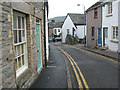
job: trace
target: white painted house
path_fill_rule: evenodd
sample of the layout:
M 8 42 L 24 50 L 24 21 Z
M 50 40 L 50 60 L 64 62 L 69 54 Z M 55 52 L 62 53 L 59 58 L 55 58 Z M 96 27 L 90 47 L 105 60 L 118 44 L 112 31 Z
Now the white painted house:
M 65 41 L 67 34 L 70 34 L 75 37 L 76 36 L 80 39 L 82 40 L 86 34 L 86 23 L 84 21 L 84 15 L 82 14 L 68 13 L 65 20 L 63 25 L 62 28 L 62 43 L 65 43 Z M 85 34 L 84 31 L 84 22 L 85 24 Z
M 63 22 L 57 22 L 53 21 L 55 22 L 50 22 L 49 25 L 49 33 L 50 31 L 49 36 L 50 36 L 49 39 L 55 38 L 54 39 L 59 41 L 60 39 L 61 41 L 61 35 L 62 31 L 60 30 L 62 30 L 62 26 Z M 52 33 L 54 36 L 52 38 Z
M 61 39 L 61 35 L 60 37 L 58 36 L 62 33 L 61 28 L 53 28 L 53 34 L 58 37 L 54 38 L 58 40 L 59 39 Z
M 107 1 L 106 3 L 106 0 L 103 4 L 102 9 L 102 39 L 103 43 L 102 41 L 102 47 L 106 47 L 111 50 L 114 51 L 118 51 L 118 25 L 119 27 L 118 22 L 118 6 L 120 6 L 120 2 L 118 5 L 119 0 L 109 0 L 109 3 L 108 0 Z
M 120 0 L 118 3 L 118 26 L 119 32 L 118 30 L 119 34 L 119 40 L 118 51 L 120 56 Z M 120 58 L 120 57 L 119 56 L 119 58 Z

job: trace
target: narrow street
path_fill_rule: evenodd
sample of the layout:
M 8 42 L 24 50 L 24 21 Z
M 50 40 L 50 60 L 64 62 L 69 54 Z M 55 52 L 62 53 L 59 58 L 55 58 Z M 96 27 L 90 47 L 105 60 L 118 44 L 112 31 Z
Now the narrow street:
M 69 45 L 53 43 L 55 44 L 51 45 L 50 46 L 50 59 L 47 65 L 47 68 L 44 70 L 43 71 L 38 79 L 33 85 L 32 88 L 118 88 L 118 64 L 99 56 L 93 54 L 89 52 L 84 52 L 83 50 L 79 50 L 71 47 Z M 71 82 L 71 85 L 68 84 Z M 68 68 L 68 69 L 65 68 L 69 67 Z M 65 64 L 66 63 L 68 64 Z M 70 86 L 72 87 L 69 87 Z
M 67 80 L 66 73 L 65 62 L 61 52 L 58 52 L 60 51 L 56 48 L 52 46 L 50 46 L 50 59 L 47 63 L 47 68 L 46 66 L 45 70 L 43 70 L 35 83 L 33 84 L 31 88 L 67 88 Z

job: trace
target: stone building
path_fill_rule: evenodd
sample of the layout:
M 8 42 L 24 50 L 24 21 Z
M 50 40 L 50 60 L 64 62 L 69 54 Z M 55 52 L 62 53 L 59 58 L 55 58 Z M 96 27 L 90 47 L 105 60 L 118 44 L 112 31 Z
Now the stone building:
M 45 51 L 46 50 L 45 45 L 46 38 L 45 37 L 45 25 L 45 18 L 47 18 L 48 17 L 44 17 L 45 13 L 45 9 L 47 11 L 44 6 L 45 4 L 46 6 L 49 5 L 44 3 L 48 3 L 43 0 L 41 1 L 43 2 L 28 2 L 24 0 L 21 2 L 4 2 L 0 1 L 0 52 L 0 78 L 0 89 L 3 88 L 26 88 L 30 87 L 30 86 L 38 76 L 43 68 L 45 67 L 46 56 Z

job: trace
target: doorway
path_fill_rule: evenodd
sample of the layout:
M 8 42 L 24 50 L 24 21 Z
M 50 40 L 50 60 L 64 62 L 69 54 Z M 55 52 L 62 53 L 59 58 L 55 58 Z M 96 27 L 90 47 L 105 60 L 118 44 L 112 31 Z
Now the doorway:
M 38 21 L 35 22 L 37 22 L 36 27 L 36 35 L 37 49 L 37 72 L 39 72 L 42 67 L 41 54 L 41 38 L 40 27 L 40 23 L 39 25 Z

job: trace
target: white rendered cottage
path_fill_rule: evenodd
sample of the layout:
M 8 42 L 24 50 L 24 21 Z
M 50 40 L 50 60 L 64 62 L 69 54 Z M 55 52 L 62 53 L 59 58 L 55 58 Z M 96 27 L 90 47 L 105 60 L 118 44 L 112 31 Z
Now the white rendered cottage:
M 111 0 L 107 1 L 109 0 L 103 2 L 102 11 L 102 19 L 103 17 L 102 22 L 102 42 L 103 40 L 102 45 L 103 47 L 107 47 L 109 49 L 113 51 L 118 51 L 118 25 L 119 27 L 118 22 L 118 6 L 120 6 L 120 3 L 117 2 L 120 2 L 119 0 Z
M 84 37 L 85 35 L 86 37 L 86 23 L 84 19 L 84 14 L 78 14 L 72 13 L 68 13 L 65 20 L 63 25 L 62 28 L 62 43 L 65 43 L 65 41 L 67 34 L 70 34 L 75 37 L 76 36 L 80 39 L 82 40 Z M 84 22 L 85 24 L 85 33 L 84 30 Z

